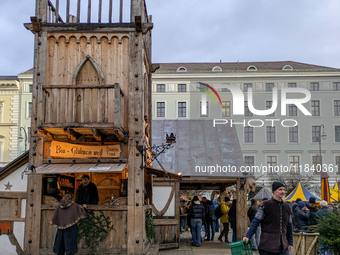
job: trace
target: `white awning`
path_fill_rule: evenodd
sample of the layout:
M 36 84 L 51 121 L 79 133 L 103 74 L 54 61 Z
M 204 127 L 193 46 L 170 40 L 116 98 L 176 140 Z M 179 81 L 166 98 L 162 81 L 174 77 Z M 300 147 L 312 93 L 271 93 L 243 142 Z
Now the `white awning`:
M 121 164 L 45 164 L 36 168 L 36 172 L 34 173 L 43 174 L 49 174 L 70 173 L 79 173 L 100 172 L 120 172 L 124 170 L 125 164 L 123 163 Z

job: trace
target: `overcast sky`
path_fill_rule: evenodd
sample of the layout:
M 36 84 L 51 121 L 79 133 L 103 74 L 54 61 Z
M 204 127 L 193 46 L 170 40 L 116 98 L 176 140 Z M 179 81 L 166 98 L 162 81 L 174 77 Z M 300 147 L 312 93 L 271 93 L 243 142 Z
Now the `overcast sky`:
M 165 62 L 207 62 L 266 61 L 280 61 L 287 60 L 332 67 L 340 68 L 340 0 L 332 0 L 232 0 L 147 0 L 148 13 L 153 16 L 153 55 L 152 59 L 154 63 Z M 0 58 L 0 75 L 15 75 L 28 69 L 33 66 L 33 34 L 25 29 L 23 23 L 30 22 L 30 16 L 34 16 L 35 10 L 35 0 L 0 0 Z

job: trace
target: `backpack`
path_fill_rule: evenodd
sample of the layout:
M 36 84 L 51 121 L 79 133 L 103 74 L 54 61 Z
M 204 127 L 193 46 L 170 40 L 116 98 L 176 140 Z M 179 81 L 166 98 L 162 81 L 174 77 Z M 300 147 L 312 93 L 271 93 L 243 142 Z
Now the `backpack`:
M 223 216 L 221 209 L 221 205 L 219 205 L 215 210 L 215 214 L 216 218 L 219 218 Z

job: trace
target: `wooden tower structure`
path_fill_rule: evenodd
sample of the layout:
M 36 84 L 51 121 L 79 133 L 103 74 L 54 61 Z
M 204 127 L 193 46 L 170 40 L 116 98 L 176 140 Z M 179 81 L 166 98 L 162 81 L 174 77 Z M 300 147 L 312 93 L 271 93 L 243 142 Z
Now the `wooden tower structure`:
M 145 231 L 145 211 L 150 209 L 147 187 L 149 177 L 145 171 L 145 155 L 136 145 L 146 147 L 151 144 L 151 76 L 152 69 L 151 58 L 151 39 L 152 19 L 148 15 L 144 0 L 131 0 L 127 7 L 122 4 L 128 1 L 79 0 L 75 1 L 43 0 L 36 0 L 36 16 L 31 18 L 31 23 L 25 25 L 34 35 L 34 77 L 30 151 L 29 160 L 32 172 L 28 176 L 25 236 L 25 254 L 49 254 L 53 246 L 55 231 L 48 223 L 56 205 L 44 203 L 44 177 L 53 175 L 66 182 L 65 186 L 74 191 L 77 180 L 83 173 L 90 173 L 103 198 L 112 195 L 126 197 L 127 203 L 113 208 L 107 205 L 88 206 L 94 210 L 102 211 L 113 219 L 115 230 L 100 247 L 101 251 L 113 254 L 117 251 L 126 250 L 127 254 L 144 254 L 149 246 Z M 122 16 L 128 8 L 131 11 L 128 18 Z M 80 254 L 86 253 L 80 245 Z M 115 2 L 119 2 L 119 7 L 114 9 Z M 104 183 L 100 190 L 99 183 Z

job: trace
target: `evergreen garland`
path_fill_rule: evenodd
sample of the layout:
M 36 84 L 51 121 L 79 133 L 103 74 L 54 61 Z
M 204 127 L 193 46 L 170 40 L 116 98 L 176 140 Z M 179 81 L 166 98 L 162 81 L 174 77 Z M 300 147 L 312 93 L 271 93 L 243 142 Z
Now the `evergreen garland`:
M 333 252 L 333 254 L 340 254 L 340 213 L 338 210 L 337 212 L 333 211 L 332 213 L 324 213 L 321 218 L 316 219 L 318 224 L 317 223 L 317 228 L 314 230 L 319 233 L 320 233 L 319 239 L 319 243 L 323 243 L 325 245 L 325 249 L 327 252 L 328 248 L 332 248 Z
M 150 243 L 151 241 L 151 239 L 155 237 L 155 225 L 153 217 L 151 211 L 146 211 L 145 214 L 145 222 L 146 234 L 149 241 Z
M 86 210 L 86 217 L 78 222 L 78 228 L 79 226 L 78 244 L 83 237 L 85 242 L 85 248 L 90 248 L 89 254 L 96 254 L 99 244 L 106 239 L 110 232 L 115 227 L 110 223 L 112 223 L 109 219 L 109 217 L 105 217 L 104 213 L 102 212 L 97 216 L 95 215 L 93 210 Z

